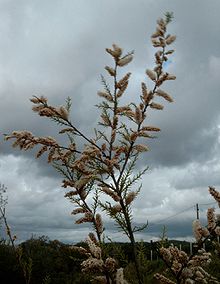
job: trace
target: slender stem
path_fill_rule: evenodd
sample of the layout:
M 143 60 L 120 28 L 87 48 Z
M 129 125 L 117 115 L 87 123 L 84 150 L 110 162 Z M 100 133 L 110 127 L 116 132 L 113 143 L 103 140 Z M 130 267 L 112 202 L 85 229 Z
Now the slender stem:
M 112 154 L 112 150 L 114 141 L 113 138 L 113 131 L 117 128 L 117 124 L 115 127 L 114 124 L 114 120 L 116 116 L 116 114 L 118 103 L 117 94 L 116 96 L 117 92 L 117 62 L 115 62 L 114 75 L 114 90 L 113 99 L 114 101 L 113 116 L 112 122 L 111 137 L 109 149 L 109 156 L 111 160 Z M 114 129 L 113 127 L 114 125 Z
M 1 208 L 0 206 L 1 217 L 2 216 L 7 232 L 7 234 L 10 240 L 12 246 L 15 251 L 15 249 L 14 240 L 11 234 L 10 228 L 7 222 L 5 211 L 5 208 Z
M 125 219 L 127 225 L 127 229 L 132 248 L 136 272 L 137 273 L 138 283 L 141 284 L 143 283 L 143 279 L 141 275 L 140 269 L 140 265 L 137 258 L 137 250 L 135 241 L 134 234 L 131 224 L 131 221 L 129 215 L 127 211 L 127 208 L 123 201 L 123 199 L 122 198 L 120 202 Z M 116 190 L 117 188 L 117 193 L 120 194 L 120 198 L 121 196 L 121 192 L 119 188 L 119 184 L 126 167 L 135 143 L 135 141 L 131 141 L 130 144 L 125 160 L 117 180 L 114 179 Z M 158 76 L 157 80 L 158 79 L 162 73 L 162 66 L 164 59 L 164 53 L 165 51 L 163 47 L 163 57 L 160 70 Z M 152 92 L 152 99 L 157 89 L 157 84 L 156 81 L 153 89 Z M 144 115 L 149 105 L 149 103 L 147 103 L 142 111 L 142 115 L 144 118 Z M 138 123 L 137 128 L 137 132 L 140 131 L 142 123 L 143 123 L 144 119 L 142 121 Z
M 127 208 L 122 199 L 120 203 L 121 204 L 122 210 L 124 214 L 127 226 L 128 235 L 129 237 L 132 249 L 133 256 L 134 260 L 135 267 L 137 275 L 138 281 L 139 284 L 143 284 L 143 278 L 142 280 L 140 269 L 140 265 L 137 258 L 137 251 L 136 244 L 133 231 L 131 224 L 131 221 L 129 215 L 127 211 Z
M 105 153 L 98 145 L 88 138 L 79 130 L 68 120 L 66 120 L 66 121 L 70 127 L 72 127 L 74 130 L 75 131 L 83 138 L 88 142 L 97 148 L 100 152 L 101 154 L 102 152 L 102 154 L 106 159 L 107 155 Z
M 121 171 L 117 181 L 117 184 L 119 184 L 121 178 L 128 162 L 130 155 L 132 151 L 133 147 L 135 143 L 135 141 L 132 141 L 128 150 L 127 156 L 126 157 Z M 162 73 L 163 63 L 165 61 L 164 59 L 165 53 L 165 49 L 163 46 L 162 53 L 162 62 L 160 64 L 160 68 L 159 72 L 157 76 L 157 79 L 154 85 L 154 87 L 152 91 L 152 99 L 156 91 L 158 86 L 157 85 L 157 81 L 160 77 Z M 149 103 L 147 103 L 142 111 L 142 115 L 143 117 L 146 112 L 147 108 L 149 105 Z M 142 124 L 144 120 L 142 120 L 142 121 L 138 123 L 137 128 L 137 132 L 140 131 Z
M 31 271 L 27 271 L 24 265 L 23 265 L 19 255 L 16 250 L 15 243 L 15 241 L 11 234 L 11 231 L 7 221 L 5 210 L 5 208 L 0 207 L 0 212 L 4 222 L 7 232 L 7 234 L 9 238 L 11 245 L 15 253 L 16 258 L 22 270 L 23 274 L 26 284 L 28 284 L 30 283 L 31 275 Z

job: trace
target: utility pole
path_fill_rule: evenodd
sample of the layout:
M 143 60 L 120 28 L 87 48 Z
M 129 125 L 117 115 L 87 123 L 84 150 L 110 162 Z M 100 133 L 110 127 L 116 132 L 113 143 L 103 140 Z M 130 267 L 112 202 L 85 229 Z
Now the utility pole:
M 196 206 L 197 218 L 199 221 L 199 206 L 197 202 Z

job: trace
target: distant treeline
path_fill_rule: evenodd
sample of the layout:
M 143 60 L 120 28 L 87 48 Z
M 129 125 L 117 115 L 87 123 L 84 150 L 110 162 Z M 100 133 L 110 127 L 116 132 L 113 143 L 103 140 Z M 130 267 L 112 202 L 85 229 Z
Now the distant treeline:
M 32 238 L 20 244 L 16 249 L 20 250 L 23 263 L 31 266 L 31 273 L 30 284 L 82 284 L 90 283 L 89 276 L 81 273 L 80 268 L 80 264 L 85 258 L 81 255 L 68 244 L 65 244 L 57 240 L 49 240 L 48 237 L 43 236 L 38 238 Z M 15 250 L 5 241 L 3 239 L 0 243 L 0 284 L 24 284 L 25 282 L 22 270 L 16 257 Z M 158 259 L 155 250 L 155 243 L 140 242 L 138 245 L 140 261 L 141 259 L 142 265 L 145 275 L 146 283 L 157 283 L 153 278 L 154 273 L 163 271 L 165 268 L 163 262 Z M 129 243 L 110 243 L 105 244 L 104 250 L 107 255 L 114 256 L 118 261 L 119 268 L 124 266 L 127 279 L 130 279 L 130 283 L 135 283 L 132 279 L 134 269 L 132 257 L 132 251 Z M 173 244 L 174 246 L 181 247 L 185 252 L 190 253 L 190 246 L 189 242 L 183 241 L 175 241 L 174 240 L 167 242 L 167 245 Z M 220 262 L 217 257 L 210 266 L 210 271 L 220 279 L 220 271 L 219 273 Z M 211 245 L 207 243 L 206 250 L 211 251 L 212 249 Z M 77 246 L 86 247 L 86 244 L 82 242 L 77 244 Z M 153 262 L 151 260 L 153 255 Z

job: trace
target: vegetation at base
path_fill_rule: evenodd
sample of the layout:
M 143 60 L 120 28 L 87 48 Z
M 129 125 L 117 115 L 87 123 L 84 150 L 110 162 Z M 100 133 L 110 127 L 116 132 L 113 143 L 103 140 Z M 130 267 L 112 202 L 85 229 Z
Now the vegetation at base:
M 70 246 L 62 243 L 56 240 L 51 241 L 45 236 L 38 238 L 32 238 L 20 244 L 18 247 L 22 249 L 24 258 L 31 258 L 33 263 L 32 269 L 31 284 L 48 283 L 58 284 L 63 283 L 65 284 L 90 283 L 80 272 L 80 263 L 82 260 L 81 255 L 71 250 Z M 0 274 L 1 284 L 23 284 L 24 282 L 22 272 L 16 260 L 15 251 L 5 242 L 0 243 Z
M 80 265 L 85 257 L 84 257 L 75 250 L 73 250 L 71 245 L 63 243 L 57 240 L 49 240 L 48 237 L 43 236 L 38 238 L 32 238 L 18 245 L 17 247 L 22 249 L 23 257 L 27 259 L 32 258 L 32 274 L 30 284 L 84 284 L 91 283 L 89 275 L 81 272 Z M 0 284 L 21 284 L 25 283 L 21 269 L 17 262 L 15 252 L 9 243 L 3 240 L 0 242 Z M 153 252 L 153 261 L 150 260 L 150 252 L 153 244 L 145 242 L 138 243 L 139 250 L 139 254 L 138 254 L 144 278 L 144 283 L 158 283 L 154 276 L 155 273 L 161 273 L 167 268 L 162 260 L 158 259 L 155 252 Z M 135 267 L 132 261 L 132 252 L 129 243 L 115 243 L 111 242 L 105 244 L 104 250 L 106 254 L 110 255 L 118 260 L 118 265 L 124 268 L 125 277 L 130 281 L 128 282 L 136 284 L 137 280 L 134 279 L 135 271 Z M 207 271 L 220 280 L 220 273 L 219 269 L 220 265 L 220 258 L 213 253 L 212 261 L 207 270 Z M 167 242 L 167 246 L 173 243 L 173 245 L 177 246 L 181 245 L 183 251 L 189 252 L 189 243 L 185 241 L 177 241 L 173 240 Z M 206 250 L 213 252 L 215 248 L 207 243 Z M 77 246 L 86 247 L 86 243 L 81 242 L 77 244 Z

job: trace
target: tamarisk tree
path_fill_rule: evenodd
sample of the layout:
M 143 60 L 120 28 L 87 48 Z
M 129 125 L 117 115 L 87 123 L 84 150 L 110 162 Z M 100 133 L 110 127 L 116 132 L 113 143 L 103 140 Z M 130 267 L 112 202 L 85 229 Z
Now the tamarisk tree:
M 147 125 L 147 113 L 150 108 L 156 111 L 164 109 L 163 100 L 170 103 L 174 99 L 161 87 L 166 81 L 175 80 L 176 76 L 164 71 L 164 64 L 174 51 L 169 46 L 175 41 L 176 37 L 167 33 L 167 25 L 172 21 L 172 13 L 166 13 L 164 18 L 157 20 L 156 31 L 151 35 L 152 44 L 156 48 L 155 57 L 155 66 L 153 70 L 147 69 L 146 76 L 151 82 L 151 88 L 147 86 L 146 82 L 141 82 L 139 94 L 136 100 L 125 104 L 121 102 L 121 98 L 126 96 L 127 89 L 131 75 L 130 71 L 119 77 L 123 70 L 133 59 L 133 52 L 124 53 L 121 47 L 115 44 L 110 48 L 106 48 L 106 52 L 112 57 L 113 65 L 104 67 L 112 83 L 102 75 L 103 90 L 99 91 L 98 95 L 102 100 L 97 106 L 100 113 L 99 124 L 90 137 L 84 134 L 72 121 L 70 115 L 71 101 L 68 97 L 65 105 L 60 107 L 52 106 L 44 96 L 35 96 L 30 100 L 34 104 L 32 110 L 41 116 L 46 117 L 57 123 L 62 127 L 58 133 L 67 137 L 67 143 L 63 146 L 53 137 L 38 137 L 27 131 L 15 131 L 5 136 L 6 140 L 14 140 L 13 147 L 18 147 L 22 150 L 28 150 L 40 146 L 36 156 L 38 159 L 43 153 L 47 153 L 48 161 L 64 178 L 62 184 L 67 191 L 65 195 L 75 206 L 72 214 L 79 216 L 76 220 L 76 224 L 90 223 L 94 230 L 87 238 L 88 249 L 78 248 L 89 257 L 82 264 L 82 271 L 87 272 L 93 272 L 93 280 L 100 283 L 127 283 L 124 277 L 122 268 L 118 268 L 116 260 L 104 255 L 102 251 L 103 234 L 104 228 L 102 218 L 102 211 L 110 217 L 124 233 L 128 238 L 131 244 L 138 283 L 143 283 L 137 256 L 137 251 L 134 233 L 142 230 L 147 226 L 137 227 L 132 224 L 132 203 L 140 191 L 141 187 L 136 185 L 148 168 L 136 172 L 135 168 L 139 157 L 149 150 L 148 145 L 148 140 L 155 137 L 153 133 L 161 131 L 157 126 Z M 162 102 L 158 104 L 158 98 Z

